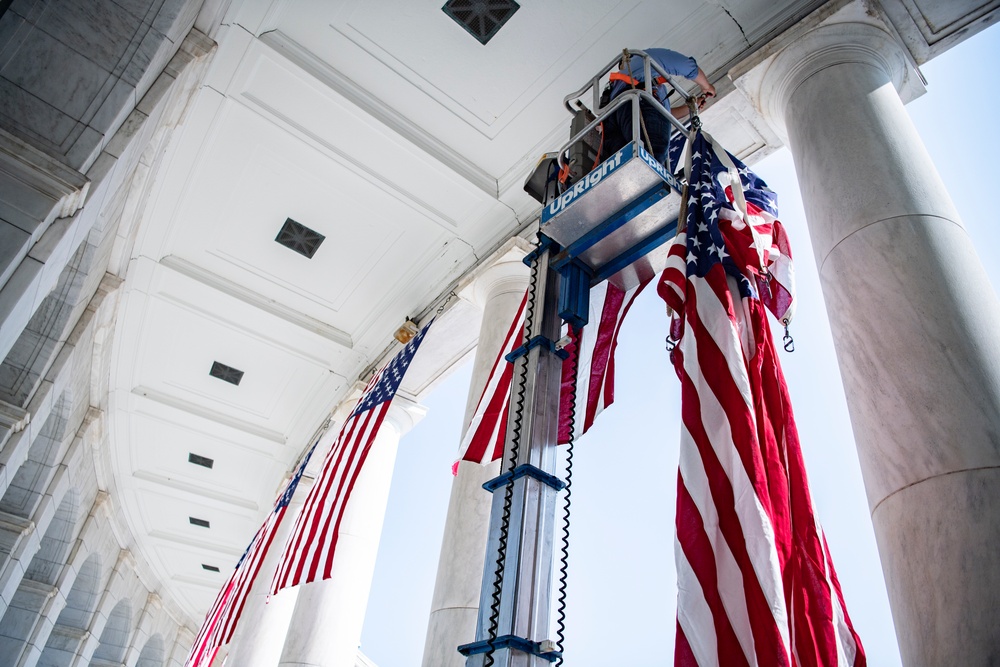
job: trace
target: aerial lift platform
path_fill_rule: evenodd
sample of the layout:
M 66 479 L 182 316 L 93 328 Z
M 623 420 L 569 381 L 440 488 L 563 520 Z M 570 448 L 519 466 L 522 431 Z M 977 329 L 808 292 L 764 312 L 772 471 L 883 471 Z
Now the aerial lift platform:
M 687 135 L 688 129 L 647 90 L 634 84 L 610 101 L 601 98 L 606 83 L 622 62 L 627 73 L 632 56 L 641 58 L 646 83 L 659 74 L 690 109 L 689 123 L 698 128 L 697 102 L 642 50 L 626 50 L 581 88 L 565 98 L 564 104 L 573 116 L 570 140 L 556 153 L 546 154 L 525 183 L 525 189 L 542 204 L 538 247 L 524 259 L 532 269 L 522 345 L 507 358 L 516 365 L 501 475 L 483 485 L 493 498 L 476 641 L 457 648 L 467 659 L 467 667 L 538 667 L 561 661 L 569 517 L 569 487 L 572 471 L 572 440 L 568 448 L 565 480 L 558 477 L 556 452 L 563 362 L 567 356 L 561 340 L 563 320 L 577 330 L 588 324 L 590 288 L 606 279 L 625 291 L 658 274 L 665 267 L 668 247 L 676 232 L 685 185 L 649 153 L 641 140 L 644 126 L 640 112 L 640 99 L 665 116 L 675 131 Z M 628 105 L 632 116 L 632 138 L 624 147 L 600 161 L 599 127 L 613 112 Z M 566 489 L 558 573 L 555 567 L 558 493 Z M 557 586 L 556 631 L 551 630 L 553 580 Z

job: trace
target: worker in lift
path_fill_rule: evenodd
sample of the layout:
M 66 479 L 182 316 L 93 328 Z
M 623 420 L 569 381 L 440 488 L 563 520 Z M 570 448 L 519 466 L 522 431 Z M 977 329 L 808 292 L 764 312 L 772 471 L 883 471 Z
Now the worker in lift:
M 716 91 L 694 59 L 672 50 L 661 48 L 650 48 L 645 51 L 666 73 L 689 79 L 700 85 L 702 93 L 697 99 L 699 108 L 703 107 L 706 99 L 716 95 Z M 648 136 L 649 150 L 661 164 L 665 161 L 672 127 L 667 119 L 646 100 L 641 100 L 640 109 Z M 611 156 L 632 139 L 632 104 L 624 104 L 613 112 L 604 123 L 604 142 L 602 154 Z M 609 86 L 609 101 L 614 99 L 624 91 L 633 87 L 645 89 L 643 58 L 639 56 L 630 56 L 630 72 L 613 72 Z M 669 106 L 667 98 L 670 90 L 662 80 L 655 81 L 651 93 L 665 107 Z M 690 112 L 685 104 L 669 109 L 675 118 L 684 119 Z M 646 140 L 640 128 L 640 139 Z

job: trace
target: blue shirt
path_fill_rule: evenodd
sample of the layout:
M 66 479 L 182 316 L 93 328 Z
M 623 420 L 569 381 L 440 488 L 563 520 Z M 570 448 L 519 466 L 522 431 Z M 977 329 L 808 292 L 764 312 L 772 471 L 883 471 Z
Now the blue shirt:
M 650 48 L 644 50 L 666 73 L 693 80 L 697 77 L 699 69 L 695 59 L 665 48 Z M 643 58 L 639 56 L 632 56 L 630 60 L 630 76 L 641 82 L 644 78 Z M 611 94 L 611 100 L 631 85 L 620 80 L 612 83 Z M 662 101 L 666 99 L 669 93 L 666 85 L 662 84 L 657 86 L 651 91 L 658 100 Z M 658 75 L 654 69 L 652 73 L 654 77 Z

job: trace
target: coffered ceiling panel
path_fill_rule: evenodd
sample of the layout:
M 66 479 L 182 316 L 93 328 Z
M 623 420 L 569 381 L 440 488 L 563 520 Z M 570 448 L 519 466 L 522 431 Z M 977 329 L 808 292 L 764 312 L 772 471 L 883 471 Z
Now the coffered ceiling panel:
M 499 180 L 526 155 L 536 156 L 542 140 L 567 123 L 560 99 L 625 46 L 622 24 L 644 21 L 636 0 L 607 3 L 578 3 L 567 0 L 524 4 L 485 47 L 441 11 L 441 2 L 395 2 L 279 3 L 262 27 L 261 40 L 282 50 L 295 64 L 318 73 L 329 85 L 351 99 L 370 116 L 384 120 L 388 126 L 440 158 L 475 183 L 481 178 Z M 660 3 L 659 16 L 687 14 L 682 2 Z
M 323 405 L 314 405 L 323 394 L 330 396 L 343 385 L 343 379 L 311 361 L 263 340 L 246 330 L 203 317 L 166 300 L 157 298 L 148 302 L 141 336 L 143 345 L 135 360 L 139 371 L 135 377 L 136 386 L 149 393 L 182 399 L 198 404 L 202 409 L 284 433 L 303 411 L 303 407 L 322 409 Z M 237 385 L 209 374 L 215 361 L 244 373 Z

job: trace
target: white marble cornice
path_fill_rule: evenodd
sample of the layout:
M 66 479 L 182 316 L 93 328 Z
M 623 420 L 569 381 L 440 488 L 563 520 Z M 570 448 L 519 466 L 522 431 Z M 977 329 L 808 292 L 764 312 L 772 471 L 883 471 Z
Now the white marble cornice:
M 896 37 L 895 31 L 881 20 L 881 15 L 867 11 L 864 2 L 847 3 L 829 15 L 824 15 L 820 9 L 814 18 L 802 21 L 800 34 L 785 33 L 773 44 L 760 50 L 766 57 L 729 72 L 735 84 L 751 102 L 754 108 L 781 139 L 787 143 L 785 116 L 789 100 L 802 83 L 822 70 L 839 65 L 854 63 L 872 66 L 885 73 L 905 103 L 923 94 L 925 88 L 907 53 Z
M 67 217 L 72 215 L 84 205 L 91 183 L 86 176 L 27 144 L 11 134 L 0 128 L 0 172 L 8 173 L 18 181 L 27 185 L 41 195 L 52 201 L 55 208 L 51 218 Z
M 492 296 L 509 291 L 523 292 L 527 284 L 529 269 L 523 262 L 524 257 L 533 249 L 533 245 L 521 237 L 512 237 L 489 258 L 469 273 L 455 291 L 459 296 L 482 310 Z

